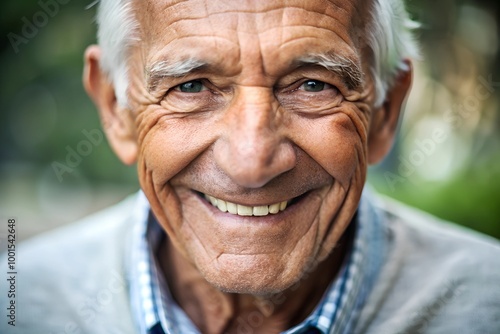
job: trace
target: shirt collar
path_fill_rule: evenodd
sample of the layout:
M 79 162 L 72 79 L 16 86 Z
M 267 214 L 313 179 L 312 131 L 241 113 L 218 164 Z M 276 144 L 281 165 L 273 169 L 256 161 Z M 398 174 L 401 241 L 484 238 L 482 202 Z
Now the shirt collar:
M 337 276 L 332 282 L 314 311 L 300 324 L 284 332 L 288 334 L 306 333 L 312 328 L 316 328 L 322 334 L 341 333 L 349 333 L 368 294 L 371 290 L 385 256 L 385 246 L 381 215 L 372 204 L 370 199 L 371 195 L 365 190 L 361 199 L 355 223 L 355 234 L 353 246 Z M 193 323 L 174 301 L 159 267 L 155 254 L 162 239 L 165 235 L 163 231 L 149 211 L 149 204 L 143 193 L 139 192 L 134 221 L 134 230 L 130 258 L 131 262 L 128 267 L 131 302 L 135 318 L 141 333 L 154 333 L 160 326 L 165 334 L 176 333 L 199 333 Z

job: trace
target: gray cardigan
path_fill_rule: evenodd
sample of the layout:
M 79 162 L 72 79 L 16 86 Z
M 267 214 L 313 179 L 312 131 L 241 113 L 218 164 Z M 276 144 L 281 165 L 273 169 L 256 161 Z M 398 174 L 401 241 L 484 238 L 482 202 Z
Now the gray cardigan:
M 388 257 L 366 303 L 359 314 L 353 333 L 391 334 L 396 333 L 435 333 L 500 334 L 500 244 L 495 240 L 441 221 L 429 215 L 385 199 L 376 201 L 377 208 L 383 211 L 386 238 L 389 246 Z M 76 223 L 20 244 L 17 249 L 16 306 L 16 327 L 9 326 L 7 316 L 9 283 L 4 277 L 0 281 L 0 333 L 45 334 L 87 333 L 92 334 L 120 334 L 137 333 L 130 307 L 125 261 L 130 246 L 132 221 L 135 195 L 119 204 Z M 5 275 L 7 266 L 5 253 L 0 260 L 0 267 Z

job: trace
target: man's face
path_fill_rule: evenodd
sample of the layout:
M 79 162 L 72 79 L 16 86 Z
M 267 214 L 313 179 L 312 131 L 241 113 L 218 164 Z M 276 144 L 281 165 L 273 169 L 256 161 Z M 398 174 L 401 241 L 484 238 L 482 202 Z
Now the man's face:
M 194 1 L 175 3 L 150 0 L 136 4 L 142 39 L 131 60 L 129 98 L 135 118 L 138 148 L 138 166 L 140 183 L 158 220 L 179 252 L 196 267 L 205 279 L 224 291 L 258 294 L 282 291 L 300 279 L 305 270 L 330 253 L 349 223 L 356 209 L 365 179 L 368 140 L 373 98 L 370 78 L 362 75 L 368 68 L 361 57 L 363 49 L 361 22 L 368 21 L 365 9 L 353 1 L 300 1 L 278 2 L 256 1 Z

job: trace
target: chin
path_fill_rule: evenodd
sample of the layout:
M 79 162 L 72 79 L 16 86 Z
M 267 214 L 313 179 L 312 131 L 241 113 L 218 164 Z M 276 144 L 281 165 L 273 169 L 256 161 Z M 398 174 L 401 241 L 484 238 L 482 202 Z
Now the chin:
M 306 257 L 302 258 L 302 266 L 295 266 L 295 261 L 290 260 L 285 263 L 277 263 L 271 259 L 264 259 L 260 256 L 252 261 L 237 259 L 230 261 L 219 262 L 217 265 L 210 268 L 198 268 L 205 280 L 223 292 L 230 293 L 246 294 L 258 296 L 266 296 L 280 293 L 288 289 L 301 280 L 304 274 L 310 266 Z M 238 266 L 234 266 L 234 261 L 239 261 Z

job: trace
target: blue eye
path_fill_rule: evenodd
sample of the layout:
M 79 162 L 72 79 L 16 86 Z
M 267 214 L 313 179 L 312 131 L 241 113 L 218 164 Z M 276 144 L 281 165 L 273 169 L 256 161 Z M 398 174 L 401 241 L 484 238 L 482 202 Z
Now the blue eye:
M 201 92 L 205 88 L 203 84 L 200 80 L 194 80 L 181 84 L 176 87 L 179 91 L 186 93 L 197 93 Z
M 319 92 L 325 89 L 325 85 L 326 85 L 324 82 L 316 80 L 307 80 L 309 81 L 305 81 L 301 86 L 305 91 L 310 92 Z

